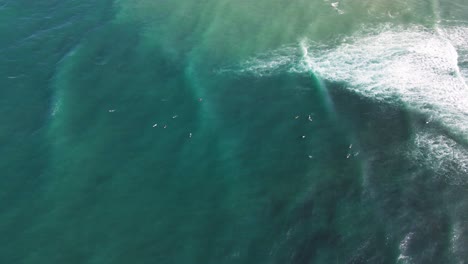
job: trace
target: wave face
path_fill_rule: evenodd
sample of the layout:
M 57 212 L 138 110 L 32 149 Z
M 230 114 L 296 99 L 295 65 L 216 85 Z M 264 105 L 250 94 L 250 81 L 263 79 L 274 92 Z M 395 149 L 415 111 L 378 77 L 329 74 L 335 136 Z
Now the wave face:
M 361 32 L 352 37 L 345 37 L 337 47 L 332 47 L 317 43 L 309 43 L 305 39 L 297 47 L 291 46 L 263 54 L 257 57 L 247 60 L 236 68 L 222 68 L 220 72 L 232 71 L 239 73 L 247 73 L 259 76 L 278 74 L 284 72 L 306 73 L 310 71 L 328 81 L 346 83 L 349 89 L 365 97 L 394 104 L 402 104 L 421 112 L 441 119 L 444 124 L 451 125 L 453 129 L 464 131 L 468 128 L 467 123 L 463 121 L 459 122 L 460 117 L 467 116 L 468 110 L 467 87 L 464 74 L 467 68 L 463 66 L 465 58 L 459 59 L 459 53 L 466 54 L 468 46 L 463 37 L 467 32 L 468 28 L 449 28 L 445 30 L 431 30 L 417 27 L 408 29 L 383 27 L 376 33 Z
M 435 30 L 419 27 L 412 27 L 408 29 L 385 26 L 375 32 L 363 31 L 351 37 L 344 37 L 337 46 L 328 46 L 318 43 L 311 43 L 306 40 L 301 41 L 297 46 L 288 46 L 247 60 L 235 67 L 222 68 L 219 73 L 232 72 L 239 74 L 252 74 L 258 76 L 270 76 L 285 72 L 296 73 L 312 73 L 329 82 L 343 83 L 348 90 L 374 101 L 407 108 L 423 116 L 430 128 L 432 122 L 449 132 L 448 136 L 453 138 L 435 140 L 426 143 L 439 151 L 449 153 L 451 149 L 449 141 L 456 140 L 452 144 L 462 144 L 462 150 L 466 146 L 468 138 L 468 88 L 465 75 L 468 68 L 465 64 L 468 47 L 465 36 L 468 32 L 467 27 L 449 27 Z M 467 154 L 462 152 L 453 156 L 460 164 L 461 173 L 467 173 Z M 425 144 L 418 138 L 417 145 Z M 429 129 L 421 133 L 432 133 Z M 435 155 L 441 158 L 446 155 Z M 460 179 L 463 183 L 468 179 Z

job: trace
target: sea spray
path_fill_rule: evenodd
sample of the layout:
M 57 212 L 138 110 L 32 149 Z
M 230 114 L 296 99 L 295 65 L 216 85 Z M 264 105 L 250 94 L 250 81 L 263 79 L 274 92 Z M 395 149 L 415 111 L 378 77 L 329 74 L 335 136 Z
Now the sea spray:
M 335 117 L 335 112 L 333 102 L 329 92 L 325 83 L 321 77 L 314 72 L 314 63 L 312 58 L 313 54 L 309 54 L 308 47 L 306 40 L 302 40 L 300 43 L 300 47 L 302 52 L 302 59 L 300 63 L 303 64 L 303 68 L 307 70 L 310 75 L 313 83 L 313 87 L 315 87 L 318 89 L 323 101 L 325 102 L 326 108 L 329 114 Z

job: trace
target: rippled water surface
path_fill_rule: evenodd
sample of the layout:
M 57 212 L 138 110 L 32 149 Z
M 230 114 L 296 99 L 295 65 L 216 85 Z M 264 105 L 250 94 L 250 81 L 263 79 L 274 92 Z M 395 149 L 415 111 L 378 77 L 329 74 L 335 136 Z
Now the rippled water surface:
M 468 263 L 468 3 L 464 0 L 445 1 L 431 0 L 388 1 L 378 0 L 324 0 L 190 1 L 136 0 L 62 1 L 0 0 L 0 263 L 169 263 L 263 263 L 267 264 L 346 263 Z

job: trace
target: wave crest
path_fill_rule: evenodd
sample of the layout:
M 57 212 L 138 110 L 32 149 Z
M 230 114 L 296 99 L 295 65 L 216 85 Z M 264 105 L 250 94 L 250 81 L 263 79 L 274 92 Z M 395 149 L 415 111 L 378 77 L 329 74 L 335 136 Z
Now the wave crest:
M 451 132 L 450 136 L 439 136 L 424 131 L 415 138 L 417 149 L 432 152 L 431 164 L 444 174 L 449 172 L 450 160 L 456 159 L 456 168 L 462 172 L 468 172 L 468 153 L 456 142 L 467 143 L 468 119 L 468 90 L 465 79 L 468 66 L 468 42 L 466 38 L 468 27 L 453 27 L 430 29 L 415 26 L 411 28 L 397 28 L 386 25 L 376 32 L 372 32 L 364 30 L 354 36 L 342 38 L 337 45 L 325 45 L 304 40 L 298 44 L 283 47 L 249 59 L 236 66 L 224 68 L 219 72 L 265 76 L 288 72 L 302 74 L 312 72 L 327 81 L 345 83 L 347 89 L 369 99 L 405 107 L 427 118 L 426 125 L 433 122 Z M 456 178 L 456 184 L 467 184 L 467 179 Z

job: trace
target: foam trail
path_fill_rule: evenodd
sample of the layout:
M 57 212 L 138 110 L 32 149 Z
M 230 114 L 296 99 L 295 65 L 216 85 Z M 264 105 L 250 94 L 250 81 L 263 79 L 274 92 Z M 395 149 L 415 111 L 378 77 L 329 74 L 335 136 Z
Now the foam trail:
M 408 250 L 408 246 L 414 234 L 415 233 L 409 232 L 400 243 L 399 246 L 400 255 L 398 256 L 397 263 L 402 264 L 408 264 L 412 263 L 412 262 L 411 258 L 407 252 Z
M 468 152 L 464 146 L 462 146 L 448 136 L 426 132 L 424 133 L 418 133 L 414 140 L 414 147 L 410 154 L 412 158 L 416 160 L 418 164 L 423 164 L 427 167 L 431 168 L 436 172 L 439 177 L 443 177 L 449 184 L 458 185 L 468 185 L 468 178 L 465 176 L 468 175 Z

